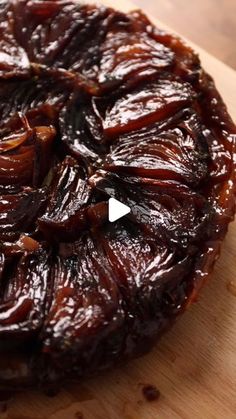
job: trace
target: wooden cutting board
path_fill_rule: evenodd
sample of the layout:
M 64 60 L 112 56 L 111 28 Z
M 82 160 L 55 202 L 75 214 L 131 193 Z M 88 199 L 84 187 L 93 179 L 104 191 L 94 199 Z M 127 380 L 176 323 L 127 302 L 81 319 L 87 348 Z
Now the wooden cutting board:
M 236 257 L 236 223 L 232 223 L 222 249 L 222 253 L 211 279 L 202 292 L 198 303 L 194 304 L 178 321 L 174 328 L 166 335 L 151 353 L 120 368 L 86 381 L 81 384 L 67 386 L 58 396 L 51 398 L 35 392 L 28 392 L 17 396 L 10 402 L 6 412 L 0 414 L 0 418 L 11 419 L 149 419 L 236 419 Z M 225 65 L 195 45 L 194 47 L 199 53 L 205 69 L 214 76 L 217 86 L 229 108 L 232 117 L 236 120 L 236 73 Z M 160 392 L 159 400 L 151 402 L 146 401 L 142 394 L 143 385 L 155 385 Z M 136 8 L 130 3 L 123 0 L 112 0 L 103 2 L 124 11 Z M 162 23 L 155 21 L 158 26 L 165 27 Z

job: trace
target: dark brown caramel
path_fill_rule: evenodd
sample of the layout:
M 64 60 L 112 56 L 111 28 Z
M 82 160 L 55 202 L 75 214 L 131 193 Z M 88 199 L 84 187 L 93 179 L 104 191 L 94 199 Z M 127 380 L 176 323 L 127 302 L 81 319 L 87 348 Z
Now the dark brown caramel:
M 171 326 L 175 319 L 195 298 L 212 269 L 228 226 L 235 213 L 235 159 L 236 129 L 212 80 L 201 67 L 198 56 L 178 38 L 154 27 L 142 13 L 137 11 L 126 15 L 109 8 L 80 4 L 71 0 L 2 0 L 0 6 L 0 350 L 0 387 L 6 389 L 42 384 L 49 389 L 62 380 L 86 376 L 147 351 L 161 334 Z M 108 200 L 111 196 L 128 205 L 132 213 L 114 223 L 107 222 Z M 150 385 L 143 393 L 150 400 L 157 399 L 160 393 Z

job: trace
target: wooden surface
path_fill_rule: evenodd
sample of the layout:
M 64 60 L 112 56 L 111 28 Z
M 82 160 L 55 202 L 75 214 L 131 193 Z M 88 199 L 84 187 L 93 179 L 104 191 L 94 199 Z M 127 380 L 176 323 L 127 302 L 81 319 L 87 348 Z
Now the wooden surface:
M 236 413 L 236 288 L 236 223 L 230 225 L 230 230 L 224 244 L 221 256 L 211 280 L 202 291 L 199 302 L 190 308 L 179 320 L 171 332 L 167 334 L 150 354 L 123 367 L 106 373 L 99 377 L 87 381 L 80 385 L 70 385 L 56 397 L 50 398 L 35 392 L 29 392 L 19 395 L 12 400 L 6 412 L 1 414 L 0 418 L 15 419 L 82 419 L 141 419 L 236 419 Z M 215 78 L 218 87 L 230 109 L 232 116 L 236 119 L 236 73 L 203 51 L 198 49 L 205 67 Z M 155 385 L 160 392 L 160 398 L 153 402 L 147 402 L 142 395 L 142 389 L 145 384 Z M 132 6 L 125 1 L 117 0 L 109 3 L 120 9 L 127 10 Z
M 143 8 L 154 17 L 159 19 L 197 44 L 227 64 L 236 69 L 236 48 L 235 44 L 236 38 L 236 0 L 199 0 L 195 1 L 177 0 L 133 0 L 138 7 Z

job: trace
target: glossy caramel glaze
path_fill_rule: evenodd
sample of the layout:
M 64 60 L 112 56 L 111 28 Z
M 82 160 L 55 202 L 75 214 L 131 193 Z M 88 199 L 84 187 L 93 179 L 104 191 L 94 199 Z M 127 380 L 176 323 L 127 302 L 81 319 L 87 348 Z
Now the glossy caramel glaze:
M 179 39 L 154 27 L 142 13 L 136 11 L 126 15 L 108 8 L 79 4 L 70 0 L 1 0 L 0 5 L 0 344 L 0 386 L 6 388 L 52 384 L 60 378 L 66 379 L 86 376 L 147 351 L 161 334 L 171 326 L 177 316 L 193 301 L 211 271 L 220 251 L 220 246 L 235 212 L 235 157 L 236 129 L 212 80 L 202 69 L 197 55 Z M 131 207 L 131 214 L 114 223 L 108 223 L 108 200 L 111 195 Z

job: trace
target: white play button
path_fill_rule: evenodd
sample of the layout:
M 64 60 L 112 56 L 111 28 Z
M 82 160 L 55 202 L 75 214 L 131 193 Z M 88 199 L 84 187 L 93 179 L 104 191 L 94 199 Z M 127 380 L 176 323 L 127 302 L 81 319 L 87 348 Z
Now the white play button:
M 108 212 L 108 217 L 110 222 L 113 222 L 128 214 L 131 211 L 129 207 L 114 198 L 110 198 L 108 202 L 109 203 Z

